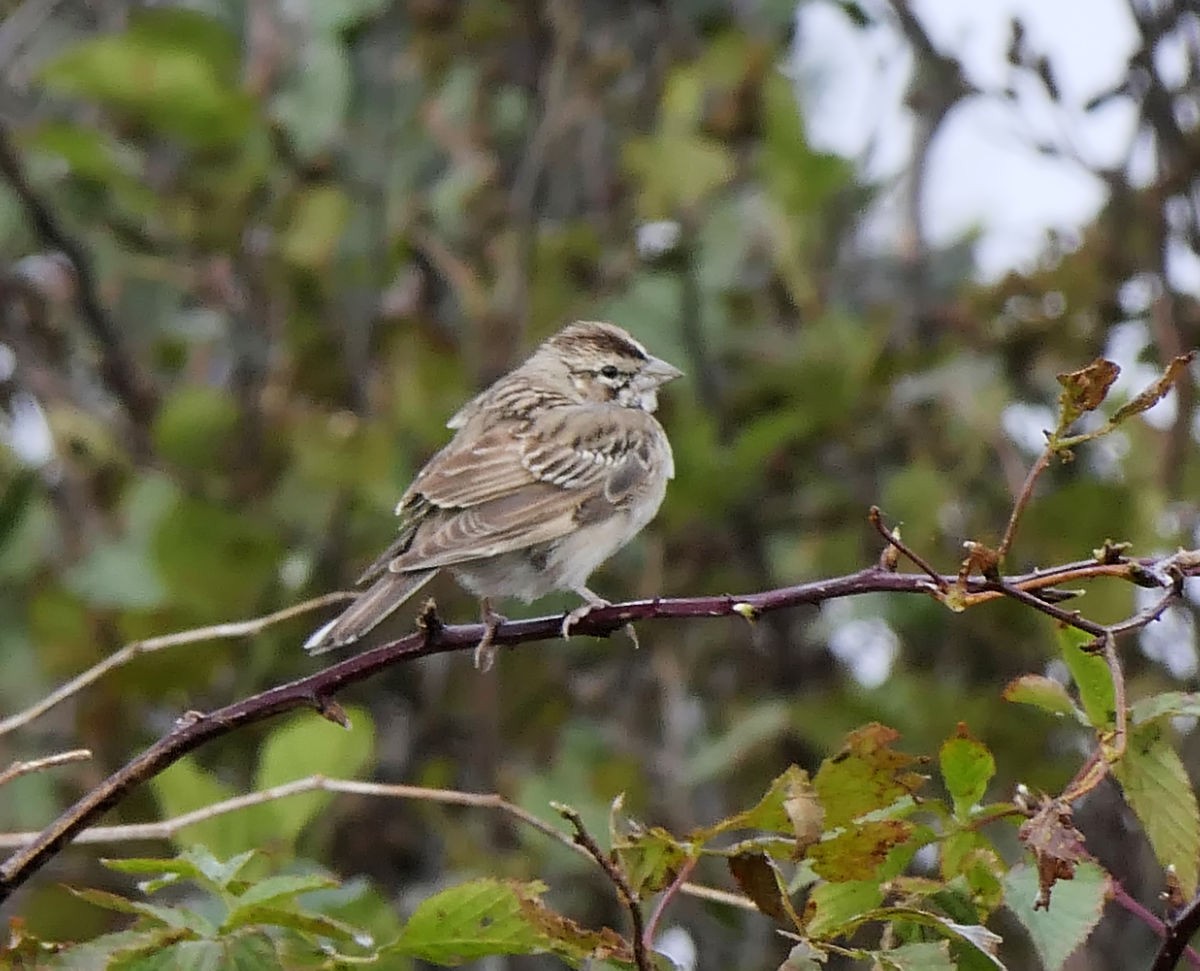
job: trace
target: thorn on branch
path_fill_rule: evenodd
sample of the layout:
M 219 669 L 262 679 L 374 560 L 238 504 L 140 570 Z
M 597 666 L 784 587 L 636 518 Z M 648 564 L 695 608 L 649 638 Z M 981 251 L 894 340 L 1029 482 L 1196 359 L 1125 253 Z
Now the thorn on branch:
M 445 625 L 438 613 L 435 599 L 431 597 L 426 599 L 416 620 L 417 628 L 425 634 L 427 644 L 433 642 L 443 629 Z
M 1116 542 L 1107 538 L 1101 548 L 1093 551 L 1097 562 L 1106 565 L 1114 565 L 1124 561 L 1126 552 L 1132 548 L 1132 542 Z
M 336 700 L 326 697 L 317 697 L 314 702 L 315 709 L 321 717 L 347 730 L 352 730 L 352 723 L 344 709 Z

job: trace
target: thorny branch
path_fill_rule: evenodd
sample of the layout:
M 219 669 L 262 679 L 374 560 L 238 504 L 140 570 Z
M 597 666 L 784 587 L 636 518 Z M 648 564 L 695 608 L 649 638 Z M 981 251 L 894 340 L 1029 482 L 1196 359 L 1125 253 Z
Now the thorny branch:
M 474 650 L 485 630 L 481 623 L 460 625 L 426 624 L 424 630 L 357 654 L 307 677 L 268 690 L 208 713 L 194 713 L 84 796 L 0 866 L 0 903 L 103 813 L 121 801 L 133 789 L 206 742 L 287 711 L 308 707 L 341 724 L 344 717 L 332 697 L 345 687 L 362 681 L 389 667 L 434 654 Z M 592 611 L 574 627 L 576 635 L 609 636 L 631 622 L 664 619 L 741 616 L 750 622 L 770 611 L 872 592 L 908 593 L 939 597 L 940 591 L 926 574 L 902 574 L 875 566 L 848 575 L 751 594 L 642 600 L 615 604 Z M 963 604 L 970 605 L 1005 596 L 1008 589 L 1026 593 L 1085 578 L 1108 576 L 1145 584 L 1147 576 L 1200 576 L 1200 550 L 1180 552 L 1164 559 L 1130 559 L 1120 555 L 1068 564 L 1001 579 L 1003 590 L 987 579 L 967 578 Z M 559 637 L 561 616 L 508 621 L 495 630 L 494 644 L 507 647 Z M 242 625 L 263 624 L 282 615 L 278 614 Z M 957 577 L 942 577 L 946 586 L 959 582 Z M 176 644 L 188 634 L 169 635 Z M 1047 604 L 1033 596 L 1041 610 Z M 208 628 L 205 637 L 217 636 Z M 192 632 L 191 640 L 204 639 Z M 1073 626 L 1088 623 L 1080 618 Z

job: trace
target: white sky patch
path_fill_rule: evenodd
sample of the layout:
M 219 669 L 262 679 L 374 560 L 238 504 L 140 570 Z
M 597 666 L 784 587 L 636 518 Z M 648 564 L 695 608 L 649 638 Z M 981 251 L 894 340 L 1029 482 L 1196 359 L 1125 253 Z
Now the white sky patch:
M 1007 435 L 1021 448 L 1032 455 L 1038 455 L 1045 447 L 1047 439 L 1044 432 L 1053 429 L 1057 421 L 1054 411 L 1050 407 L 1020 402 L 1015 402 L 1005 407 L 1001 416 L 1001 423 Z
M 1179 680 L 1186 680 L 1195 676 L 1198 669 L 1195 626 L 1190 612 L 1177 608 L 1169 608 L 1160 619 L 1144 628 L 1139 639 L 1140 648 L 1147 657 L 1163 665 L 1173 677 Z M 1162 597 L 1162 590 L 1137 588 L 1135 592 L 1135 605 L 1138 610 L 1146 609 Z
M 1121 81 L 1137 38 L 1124 0 L 995 0 L 985 5 L 957 0 L 919 0 L 913 8 L 936 46 L 961 61 L 968 79 L 988 93 L 1012 84 L 1018 92 L 1014 102 L 989 94 L 961 100 L 944 124 L 931 151 L 925 187 L 925 224 L 932 244 L 945 245 L 976 229 L 981 232 L 977 252 L 981 277 L 993 280 L 1011 268 L 1030 266 L 1042 250 L 1048 229 L 1069 237 L 1093 219 L 1106 198 L 1106 189 L 1087 169 L 1119 165 L 1130 156 L 1136 134 L 1136 106 L 1126 97 L 1117 97 L 1088 113 L 1085 102 Z M 810 138 L 819 147 L 858 160 L 865 176 L 891 186 L 909 163 L 914 119 L 903 103 L 913 60 L 882 0 L 864 4 L 881 26 L 857 29 L 833 3 L 805 3 L 798 11 L 794 66 Z M 1047 54 L 1062 98 L 1056 105 L 1025 72 L 1014 73 L 1005 56 L 1014 14 L 1023 21 L 1030 50 Z M 894 240 L 898 218 L 885 198 L 867 237 Z M 1065 157 L 1050 158 L 1037 151 L 1038 141 L 1059 146 Z
M 856 606 L 846 601 L 829 601 L 822 605 L 822 620 L 828 632 L 829 649 L 847 669 L 856 682 L 868 689 L 878 687 L 889 678 L 900 647 L 899 639 L 894 630 L 880 616 L 856 616 Z
M 654 950 L 668 958 L 679 971 L 696 971 L 698 954 L 696 945 L 690 933 L 678 924 L 665 929 L 654 943 Z
M 1 431 L 0 436 L 13 452 L 19 461 L 28 466 L 39 467 L 46 465 L 54 458 L 53 439 L 45 414 L 35 398 L 24 392 L 18 392 L 12 398 L 10 416 Z

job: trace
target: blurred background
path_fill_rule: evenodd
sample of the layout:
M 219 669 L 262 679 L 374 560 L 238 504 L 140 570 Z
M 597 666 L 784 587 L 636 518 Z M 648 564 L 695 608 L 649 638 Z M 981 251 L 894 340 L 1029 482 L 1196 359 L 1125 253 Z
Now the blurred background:
M 1200 343 L 1200 16 L 1191 0 L 913 0 L 580 0 L 195 0 L 0 0 L 0 99 L 5 177 L 0 183 L 0 718 L 134 639 L 257 615 L 348 585 L 394 534 L 393 504 L 463 401 L 570 319 L 610 318 L 688 374 L 665 393 L 660 414 L 674 444 L 678 473 L 656 522 L 593 578 L 610 599 L 760 590 L 860 569 L 880 553 L 865 511 L 874 503 L 941 569 L 956 570 L 965 538 L 994 543 L 1054 412 L 1056 375 L 1105 354 L 1124 368 L 1115 399 L 1137 391 L 1168 358 Z M 1002 602 L 956 616 L 925 598 L 873 596 L 763 617 L 643 623 L 640 652 L 622 638 L 524 645 L 482 677 L 463 653 L 398 667 L 345 694 L 356 709 L 353 751 L 316 754 L 338 730 L 310 716 L 231 734 L 127 799 L 109 822 L 150 820 L 309 771 L 502 793 L 546 819 L 550 799 L 573 804 L 600 829 L 618 792 L 634 817 L 681 832 L 751 804 L 791 761 L 813 770 L 849 730 L 874 719 L 901 730 L 906 751 L 930 754 L 961 720 L 997 754 L 993 800 L 1019 782 L 1058 792 L 1083 760 L 1084 735 L 1001 699 L 1003 685 L 1023 672 L 1062 674 L 1048 620 Z M 420 899 L 469 875 L 546 879 L 552 905 L 584 922 L 625 925 L 603 876 L 558 845 L 484 812 L 363 798 L 312 796 L 301 816 L 232 818 L 179 836 L 227 854 L 258 844 L 280 860 L 314 860 L 349 881 L 345 910 L 383 934 Z M 298 647 L 321 614 L 249 638 L 162 651 L 121 669 L 0 742 L 0 764 L 86 744 L 92 763 L 17 780 L 0 797 L 0 829 L 33 829 L 168 728 L 180 711 L 214 707 L 318 668 Z M 1009 558 L 1011 572 L 1084 558 L 1109 537 L 1145 554 L 1199 545 L 1196 373 L 1170 399 L 1046 475 Z M 789 950 L 766 918 L 680 897 L 667 915 L 676 955 L 702 969 L 775 968 Z M 77 938 L 102 931 L 108 918 L 57 885 L 123 885 L 77 846 L 24 889 L 17 908 L 38 933 Z M 1162 872 L 1116 791 L 1103 787 L 1078 809 L 1091 848 L 1134 896 L 1154 909 Z M 1126 646 L 1131 695 L 1198 686 L 1194 600 Z M 1073 968 L 1121 969 L 1152 946 L 1149 930 L 1113 909 Z M 1078 604 L 1092 620 L 1114 622 L 1140 606 L 1133 587 L 1098 582 Z M 91 273 L 72 277 L 43 218 L 48 215 L 87 251 Z M 475 620 L 476 603 L 440 578 L 430 589 L 447 619 Z M 1010 967 L 1033 966 L 1019 926 L 999 917 Z M 372 641 L 409 630 L 416 609 L 404 608 Z M 104 849 L 105 854 L 167 855 L 162 843 Z M 1188 770 L 1200 775 L 1200 738 L 1181 740 Z M 39 220 L 21 202 L 22 182 L 49 206 Z M 529 959 L 487 963 L 493 969 L 558 967 Z M 728 886 L 719 868 L 695 878 Z M 1011 828 L 996 835 L 1018 857 Z M 529 613 L 575 605 L 562 597 Z

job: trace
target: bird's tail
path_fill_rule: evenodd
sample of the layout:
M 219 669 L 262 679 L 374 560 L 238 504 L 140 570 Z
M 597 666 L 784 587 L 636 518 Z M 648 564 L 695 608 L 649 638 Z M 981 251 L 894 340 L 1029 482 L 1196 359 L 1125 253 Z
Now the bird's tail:
M 353 601 L 343 613 L 313 633 L 304 644 L 304 650 L 310 654 L 320 654 L 354 642 L 378 625 L 431 579 L 438 571 L 434 569 L 400 573 L 386 573 Z

